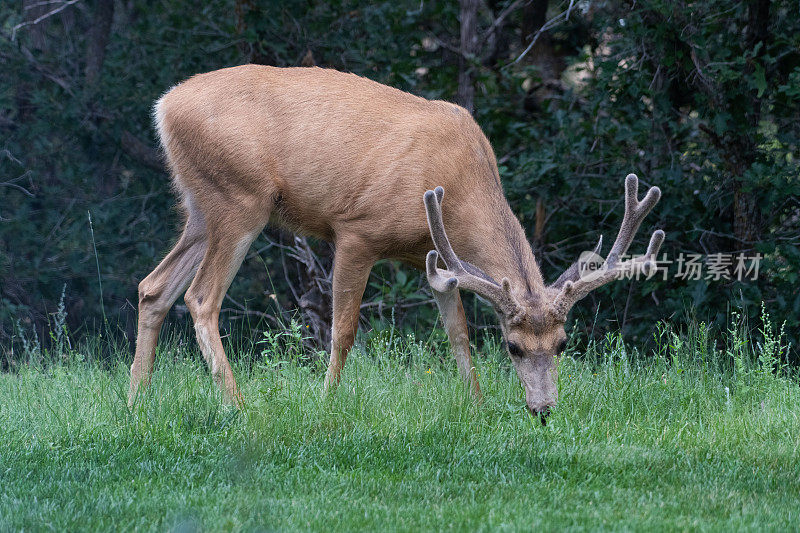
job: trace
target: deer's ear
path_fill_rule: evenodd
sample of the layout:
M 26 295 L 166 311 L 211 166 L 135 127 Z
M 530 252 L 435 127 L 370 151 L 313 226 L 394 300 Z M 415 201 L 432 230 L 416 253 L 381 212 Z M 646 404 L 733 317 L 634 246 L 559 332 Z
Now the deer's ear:
M 573 263 L 568 269 L 564 271 L 554 283 L 549 287 L 557 289 L 561 289 L 567 281 L 575 282 L 579 279 L 580 273 L 580 260 Z M 602 248 L 603 239 L 602 234 L 592 253 L 595 255 L 599 255 Z

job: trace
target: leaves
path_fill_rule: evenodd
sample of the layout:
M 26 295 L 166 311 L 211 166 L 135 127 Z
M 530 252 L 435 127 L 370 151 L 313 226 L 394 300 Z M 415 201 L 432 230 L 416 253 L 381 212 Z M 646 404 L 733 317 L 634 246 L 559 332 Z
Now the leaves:
M 555 53 L 549 59 L 567 67 L 556 79 L 547 78 L 552 66 L 531 55 L 512 65 L 524 47 L 522 9 L 511 11 L 475 62 L 475 117 L 495 148 L 506 195 L 531 237 L 536 229 L 537 202 L 544 211 L 542 233 L 534 244 L 546 279 L 553 279 L 584 250 L 591 249 L 599 234 L 614 235 L 621 217 L 622 178 L 633 171 L 664 194 L 631 251 L 641 251 L 650 232 L 645 229 L 665 228 L 665 251 L 672 258 L 679 254 L 769 250 L 758 281 L 743 283 L 669 280 L 656 285 L 639 282 L 633 291 L 627 281 L 592 294 L 575 312 L 587 331 L 599 336 L 606 329 L 620 327 L 645 339 L 658 318 L 684 319 L 690 313 L 712 320 L 732 304 L 766 300 L 775 314 L 785 318 L 797 347 L 800 323 L 795 295 L 800 266 L 800 19 L 781 15 L 797 6 L 785 0 L 771 3 L 768 35 L 752 44 L 748 4 L 718 0 L 683 4 L 667 1 L 595 4 L 586 14 L 575 8 L 567 23 L 547 35 Z M 31 193 L 0 185 L 0 344 L 9 341 L 15 319 L 29 318 L 41 328 L 55 308 L 66 281 L 66 309 L 72 327 L 91 322 L 101 313 L 94 254 L 88 236 L 85 212 L 91 210 L 94 219 L 105 304 L 114 319 L 133 336 L 137 284 L 163 256 L 181 226 L 165 171 L 136 154 L 154 153 L 156 142 L 151 125 L 151 103 L 167 88 L 196 73 L 255 60 L 279 66 L 297 66 L 310 50 L 318 65 L 348 71 L 426 97 L 453 100 L 457 84 L 459 23 L 457 2 L 254 2 L 238 33 L 236 13 L 222 0 L 200 3 L 135 0 L 119 5 L 102 70 L 92 97 L 83 94 L 83 58 L 92 10 L 67 9 L 46 29 L 47 47 L 35 48 L 22 31 L 16 44 L 0 36 L 0 184 L 26 176 L 16 183 Z M 436 322 L 435 306 L 405 305 L 426 298 L 419 275 L 403 267 L 379 265 L 365 299 L 369 317 L 396 304 L 398 326 L 422 329 Z M 249 307 L 273 312 L 276 301 L 287 303 L 292 272 L 284 273 L 278 252 L 268 249 L 246 261 L 230 295 Z M 757 243 L 736 239 L 737 194 L 744 194 L 756 206 Z M 485 31 L 512 2 L 490 2 L 480 9 L 478 32 Z M 19 4 L 6 3 L 0 7 L 0 19 L 8 29 L 23 20 Z M 119 144 L 122 137 L 154 151 L 130 150 Z M 490 313 L 469 312 L 478 323 L 494 322 Z

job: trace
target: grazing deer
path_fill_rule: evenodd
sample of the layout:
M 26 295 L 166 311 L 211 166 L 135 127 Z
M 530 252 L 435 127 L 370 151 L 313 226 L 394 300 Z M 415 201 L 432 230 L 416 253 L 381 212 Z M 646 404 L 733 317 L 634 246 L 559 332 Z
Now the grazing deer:
M 182 292 L 193 319 L 198 343 L 215 381 L 236 402 L 240 395 L 220 339 L 218 318 L 223 298 L 251 243 L 269 221 L 334 243 L 332 348 L 324 388 L 335 386 L 356 334 L 361 300 L 373 264 L 380 259 L 398 259 L 426 271 L 461 374 L 477 397 L 481 394 L 470 354 L 467 325 L 458 288 L 473 291 L 490 302 L 496 310 L 513 364 L 525 388 L 527 406 L 534 413 L 545 414 L 556 401 L 557 357 L 565 345 L 564 323 L 569 309 L 590 291 L 618 277 L 627 269 L 648 271 L 663 239 L 663 232 L 655 231 L 645 257 L 621 261 L 642 221 L 658 200 L 661 192 L 653 186 L 641 202 L 637 200 L 638 179 L 630 174 L 625 181 L 625 213 L 620 232 L 600 273 L 584 278 L 577 262 L 552 284 L 546 286 L 523 229 L 504 197 L 493 149 L 477 124 L 465 109 L 444 101 L 430 101 L 352 74 L 317 68 L 280 68 L 246 65 L 195 76 L 168 91 L 155 105 L 156 125 L 186 217 L 183 233 L 170 253 L 139 285 L 139 323 L 135 357 L 131 369 L 130 402 L 151 373 L 158 334 L 166 313 Z M 447 269 L 436 267 L 440 256 Z

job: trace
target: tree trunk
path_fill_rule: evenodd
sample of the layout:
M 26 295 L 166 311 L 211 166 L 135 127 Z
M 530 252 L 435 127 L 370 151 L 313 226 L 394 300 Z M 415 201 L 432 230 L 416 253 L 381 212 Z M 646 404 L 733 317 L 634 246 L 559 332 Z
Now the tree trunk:
M 537 66 L 543 82 L 551 80 L 559 80 L 566 67 L 564 59 L 556 50 L 548 32 L 544 32 L 539 38 L 527 57 L 531 63 Z M 522 22 L 521 43 L 523 49 L 527 47 L 535 35 L 547 21 L 547 13 L 549 0 L 534 0 L 524 5 Z
M 546 16 L 549 0 L 532 0 L 524 5 L 523 9 L 521 31 L 521 44 L 524 49 L 530 42 L 534 34 L 546 23 Z
M 243 36 L 247 28 L 247 23 L 246 19 L 249 12 L 255 9 L 255 5 L 254 0 L 235 0 L 235 5 L 234 7 L 236 19 L 236 32 L 239 39 L 237 46 L 245 62 L 251 62 L 254 50 L 252 44 L 244 39 Z
M 480 0 L 460 0 L 460 47 L 459 68 L 457 102 L 472 114 L 474 110 L 474 65 L 478 50 L 477 17 Z
M 87 93 L 92 93 L 103 65 L 104 60 L 114 14 L 114 0 L 98 0 L 96 5 L 87 45 L 85 67 L 85 84 L 84 88 Z
M 507 15 L 498 24 L 497 20 L 503 12 L 499 0 L 488 0 L 487 5 L 495 19 L 493 24 L 497 24 L 491 34 L 482 39 L 486 42 L 486 50 L 482 50 L 484 57 L 482 65 L 492 68 L 496 67 L 500 59 L 508 56 L 513 31 L 514 27 L 509 25 L 509 16 Z
M 761 215 L 758 205 L 758 190 L 746 190 L 742 177 L 756 159 L 756 143 L 754 139 L 761 118 L 762 100 L 755 92 L 751 90 L 747 121 L 749 131 L 740 132 L 742 139 L 733 144 L 730 157 L 737 162 L 734 179 L 734 214 L 733 227 L 735 237 L 743 243 L 751 244 L 761 239 Z M 761 47 L 755 58 L 762 56 L 769 37 L 770 0 L 752 0 L 749 6 L 747 32 L 747 48 L 754 50 L 760 43 Z M 747 68 L 747 75 L 752 77 L 754 68 L 751 63 Z
M 744 191 L 741 179 L 737 177 L 734 183 L 734 235 L 742 244 L 751 244 L 760 240 L 760 214 L 757 203 L 757 197 L 755 191 Z

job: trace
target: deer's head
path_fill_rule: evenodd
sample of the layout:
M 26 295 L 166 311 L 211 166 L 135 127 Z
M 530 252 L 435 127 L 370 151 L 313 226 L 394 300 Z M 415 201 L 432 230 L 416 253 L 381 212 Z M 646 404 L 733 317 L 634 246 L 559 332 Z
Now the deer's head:
M 642 201 L 638 201 L 638 178 L 631 173 L 625 180 L 625 212 L 619 233 L 606 259 L 598 261 L 602 245 L 602 236 L 593 253 L 585 254 L 565 271 L 553 284 L 546 286 L 531 284 L 532 288 L 515 287 L 508 278 L 503 278 L 499 283 L 475 266 L 459 259 L 453 250 L 447 237 L 442 220 L 441 206 L 444 190 L 440 187 L 425 193 L 424 198 L 430 230 L 436 250 L 429 251 L 427 258 L 427 276 L 432 289 L 441 292 L 464 289 L 474 292 L 491 303 L 496 310 L 509 355 L 525 390 L 526 402 L 530 412 L 544 418 L 557 401 L 558 357 L 566 346 L 567 338 L 564 327 L 568 313 L 575 303 L 595 289 L 627 274 L 643 273 L 649 276 L 654 269 L 657 253 L 664 239 L 664 231 L 654 231 L 645 256 L 622 260 L 643 220 L 660 198 L 660 189 L 651 187 Z M 437 268 L 440 255 L 447 269 Z

